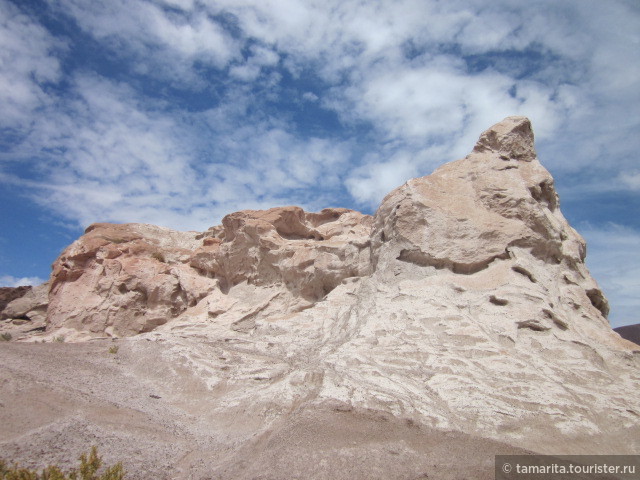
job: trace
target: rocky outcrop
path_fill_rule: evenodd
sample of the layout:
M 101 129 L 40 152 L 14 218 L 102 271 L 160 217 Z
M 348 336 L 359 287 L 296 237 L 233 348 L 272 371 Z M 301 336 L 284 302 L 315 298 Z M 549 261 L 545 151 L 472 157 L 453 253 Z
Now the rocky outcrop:
M 124 336 L 150 331 L 203 302 L 199 307 L 209 319 L 231 310 L 242 317 L 234 328 L 244 330 L 252 323 L 245 318 L 249 311 L 260 313 L 245 307 L 248 302 L 230 301 L 229 290 L 241 285 L 268 292 L 268 296 L 257 294 L 251 296 L 265 300 L 256 309 L 297 311 L 309 307 L 337 286 L 344 279 L 369 273 L 369 234 L 372 218 L 346 209 L 326 209 L 319 213 L 308 213 L 297 207 L 284 207 L 263 211 L 242 211 L 225 216 L 222 224 L 202 233 L 173 231 L 149 225 L 133 224 L 124 225 L 96 224 L 89 227 L 83 236 L 64 251 L 54 264 L 51 280 L 51 303 L 48 314 L 50 328 L 68 328 L 79 332 Z
M 128 335 L 149 331 L 173 318 L 195 304 L 213 288 L 213 282 L 199 276 L 187 264 L 192 252 L 201 245 L 194 232 L 177 232 L 149 225 L 127 225 L 95 224 L 90 226 L 82 237 L 67 248 L 53 264 L 48 322 L 50 329 L 64 328 L 96 335 Z
M 0 319 L 8 318 L 2 313 L 8 304 L 12 302 L 12 301 L 21 297 L 31 290 L 32 286 L 21 286 L 17 287 L 0 287 Z
M 543 330 L 568 327 L 571 318 L 582 315 L 604 323 L 609 304 L 584 265 L 586 243 L 562 216 L 552 177 L 536 159 L 531 126 L 527 118 L 511 117 L 483 133 L 472 153 L 464 159 L 444 165 L 429 176 L 411 180 L 385 197 L 374 218 L 347 209 L 328 209 L 310 214 L 295 206 L 259 211 L 240 211 L 224 217 L 222 224 L 202 233 L 172 231 L 149 225 L 94 224 L 54 262 L 51 285 L 50 328 L 64 327 L 93 334 L 129 335 L 150 331 L 191 309 L 209 319 L 225 314 L 225 318 L 236 318 L 233 329 L 252 330 L 255 318 L 277 312 L 294 313 L 310 307 L 347 279 L 363 278 L 373 274 L 389 283 L 395 281 L 399 271 L 421 272 L 427 277 L 437 270 L 462 276 L 458 284 L 468 283 L 474 274 L 488 278 L 490 304 L 519 319 L 516 327 Z M 232 289 L 252 291 L 249 297 L 261 300 L 256 303 L 233 300 Z M 522 307 L 528 311 L 522 319 Z
M 11 339 L 26 339 L 33 338 L 33 334 L 40 334 L 45 330 L 46 324 L 46 318 L 48 303 L 48 296 L 49 284 L 45 282 L 44 284 L 37 286 L 18 287 L 14 289 L 5 289 L 5 299 L 11 299 L 0 311 L 0 335 L 4 340 Z
M 566 329 L 578 315 L 604 323 L 609 310 L 606 299 L 584 265 L 586 246 L 584 240 L 567 222 L 561 212 L 552 177 L 536 158 L 530 121 L 523 117 L 511 117 L 483 133 L 473 152 L 464 159 L 446 164 L 427 177 L 413 179 L 389 194 L 383 201 L 376 215 L 372 234 L 373 260 L 377 270 L 396 273 L 398 262 L 412 264 L 428 275 L 439 269 L 456 274 L 460 286 L 484 277 L 486 296 L 492 305 L 501 307 L 502 313 L 520 319 L 519 328 L 547 330 L 553 328 Z
M 28 287 L 26 293 L 8 303 L 3 310 L 1 316 L 2 319 L 15 319 L 26 320 L 43 323 L 45 322 L 48 304 L 48 300 L 49 284 L 46 282 L 42 284 L 34 287 Z
M 607 322 L 608 303 L 585 266 L 585 242 L 563 217 L 552 178 L 537 159 L 529 120 L 511 116 L 483 133 L 473 151 L 463 159 L 444 165 L 429 176 L 413 179 L 389 194 L 373 217 L 340 208 L 310 214 L 296 207 L 232 213 L 205 233 L 177 232 L 148 225 L 94 224 L 55 261 L 50 286 L 47 336 L 64 332 L 69 340 L 101 336 L 135 336 L 127 343 L 133 355 L 152 339 L 164 341 L 163 360 L 192 371 L 216 401 L 207 407 L 207 415 L 222 419 L 240 415 L 250 424 L 266 433 L 270 424 L 294 411 L 314 407 L 336 411 L 378 411 L 438 429 L 459 431 L 543 453 L 603 453 L 592 439 L 618 453 L 634 453 L 640 449 L 640 348 L 614 333 Z M 164 371 L 158 381 L 166 387 L 170 381 Z
M 369 235 L 372 218 L 347 209 L 326 209 L 319 213 L 308 213 L 297 207 L 284 207 L 261 211 L 244 211 L 231 214 L 224 218 L 222 227 L 214 227 L 204 235 L 204 247 L 190 259 L 190 265 L 199 272 L 209 277 L 218 279 L 223 292 L 243 282 L 258 286 L 283 285 L 293 296 L 311 304 L 323 298 L 346 278 L 363 276 L 370 273 L 369 256 Z

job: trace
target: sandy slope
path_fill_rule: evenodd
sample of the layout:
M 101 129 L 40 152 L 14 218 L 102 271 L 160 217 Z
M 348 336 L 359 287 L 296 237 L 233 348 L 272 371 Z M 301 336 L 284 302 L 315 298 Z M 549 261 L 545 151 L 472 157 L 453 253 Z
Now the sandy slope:
M 369 411 L 346 411 L 318 407 L 300 408 L 283 415 L 260 419 L 250 414 L 244 416 L 237 410 L 230 416 L 209 415 L 217 398 L 190 372 L 163 359 L 164 343 L 120 341 L 118 354 L 109 354 L 112 342 L 97 341 L 81 344 L 22 344 L 10 342 L 0 344 L 0 455 L 33 468 L 52 463 L 74 465 L 79 454 L 91 445 L 97 445 L 107 464 L 122 460 L 131 478 L 149 479 L 259 478 L 265 479 L 313 478 L 322 479 L 460 478 L 472 474 L 474 478 L 493 478 L 493 459 L 495 454 L 508 454 L 522 451 L 501 443 L 458 433 L 433 430 L 404 419 Z

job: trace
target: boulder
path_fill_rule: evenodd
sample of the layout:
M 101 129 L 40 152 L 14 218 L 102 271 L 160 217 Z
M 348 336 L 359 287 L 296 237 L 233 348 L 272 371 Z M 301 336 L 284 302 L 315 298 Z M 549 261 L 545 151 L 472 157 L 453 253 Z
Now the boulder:
M 23 296 L 31 290 L 32 286 L 20 286 L 18 287 L 0 287 L 0 319 L 7 318 L 2 312 L 10 302 Z
M 48 300 L 49 284 L 46 282 L 38 286 L 30 287 L 25 294 L 11 301 L 3 310 L 2 315 L 2 319 L 23 319 L 44 324 L 48 305 Z

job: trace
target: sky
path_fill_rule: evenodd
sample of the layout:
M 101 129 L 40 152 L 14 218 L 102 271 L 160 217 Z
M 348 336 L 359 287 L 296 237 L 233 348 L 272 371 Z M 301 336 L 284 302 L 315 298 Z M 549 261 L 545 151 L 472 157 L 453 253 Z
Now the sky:
M 640 4 L 637 0 L 320 0 L 0 0 L 0 285 L 37 284 L 47 279 L 52 261 L 93 222 L 145 222 L 182 230 L 205 230 L 233 211 L 295 204 L 311 211 L 340 206 L 373 214 L 384 195 L 412 177 L 427 175 L 440 165 L 469 154 L 481 132 L 509 115 L 527 115 L 533 123 L 539 159 L 555 178 L 563 213 L 588 242 L 587 265 L 610 301 L 612 326 L 640 322 Z

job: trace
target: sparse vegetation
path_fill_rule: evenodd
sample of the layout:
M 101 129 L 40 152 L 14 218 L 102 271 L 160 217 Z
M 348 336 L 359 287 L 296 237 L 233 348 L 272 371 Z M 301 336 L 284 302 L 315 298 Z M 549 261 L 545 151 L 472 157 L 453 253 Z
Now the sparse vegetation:
M 79 457 L 80 465 L 78 469 L 73 469 L 65 474 L 58 466 L 48 466 L 39 473 L 37 471 L 21 468 L 15 463 L 13 467 L 9 467 L 4 460 L 0 460 L 0 480 L 121 480 L 125 478 L 125 472 L 121 463 L 106 468 L 102 474 L 98 475 L 98 471 L 102 467 L 103 461 L 97 452 L 97 448 L 93 446 L 89 454 L 84 453 Z
M 11 333 L 7 332 L 3 333 L 2 332 L 2 336 L 1 334 L 0 337 L 2 340 L 3 341 L 9 341 L 13 338 L 12 337 Z
M 115 345 L 109 348 L 109 353 L 112 354 L 116 354 L 118 352 L 119 348 L 119 347 Z
M 161 252 L 154 252 L 151 257 L 162 263 L 166 263 L 166 260 L 164 256 Z
M 62 335 L 58 336 L 57 336 L 52 339 L 56 342 L 63 343 L 65 341 L 65 337 Z

